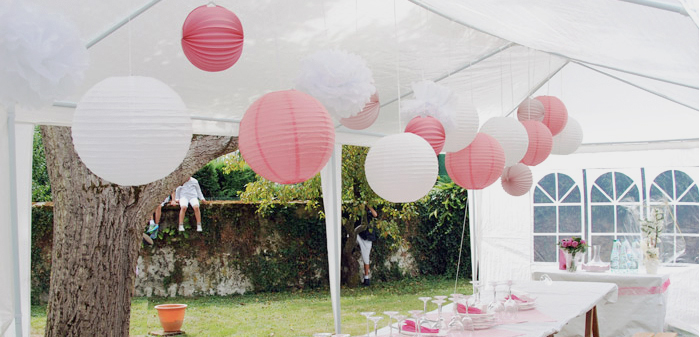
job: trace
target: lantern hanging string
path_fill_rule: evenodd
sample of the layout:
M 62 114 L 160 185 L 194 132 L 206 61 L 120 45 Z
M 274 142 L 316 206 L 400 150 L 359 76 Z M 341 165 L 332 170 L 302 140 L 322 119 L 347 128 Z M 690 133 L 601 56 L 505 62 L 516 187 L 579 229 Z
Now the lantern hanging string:
M 398 118 L 398 132 L 402 132 L 402 125 L 400 109 L 401 103 L 401 98 L 400 75 L 400 67 L 399 63 L 400 59 L 400 49 L 398 33 L 398 28 L 396 8 L 396 0 L 394 0 L 393 4 L 394 6 L 393 11 L 394 9 L 394 31 L 396 46 L 396 62 L 395 70 L 396 68 L 397 86 L 397 102 L 398 106 L 397 110 Z

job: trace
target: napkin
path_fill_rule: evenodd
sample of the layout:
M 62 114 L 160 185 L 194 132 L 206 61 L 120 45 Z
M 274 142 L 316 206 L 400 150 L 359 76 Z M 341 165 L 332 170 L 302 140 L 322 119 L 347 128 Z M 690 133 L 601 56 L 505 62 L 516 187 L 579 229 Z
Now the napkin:
M 514 301 L 522 303 L 526 303 L 534 301 L 534 299 L 526 295 L 521 295 L 519 298 L 518 296 L 513 294 L 511 297 Z M 508 298 L 508 296 L 506 296 L 505 299 L 506 301 Z
M 405 324 L 402 328 L 402 331 L 411 332 L 416 332 L 415 322 L 411 320 L 407 320 L 406 319 Z M 421 333 L 438 333 L 440 329 L 435 329 L 429 328 L 422 326 L 421 329 Z
M 465 305 L 457 303 L 457 308 L 459 313 L 478 314 L 482 314 L 482 311 L 479 309 L 475 307 L 469 307 L 467 313 L 467 309 Z

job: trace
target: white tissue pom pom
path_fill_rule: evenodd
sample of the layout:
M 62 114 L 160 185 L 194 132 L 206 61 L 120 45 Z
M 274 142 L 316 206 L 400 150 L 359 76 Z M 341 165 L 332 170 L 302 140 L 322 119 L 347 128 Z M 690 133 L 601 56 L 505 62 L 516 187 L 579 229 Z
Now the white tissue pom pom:
M 373 82 L 371 70 L 367 67 L 366 63 L 360 56 L 343 51 L 335 50 L 325 50 L 314 53 L 301 61 L 301 73 L 297 79 L 295 88 L 312 96 L 321 102 L 335 119 L 349 118 L 358 114 L 370 100 L 371 96 L 377 91 Z
M 456 128 L 456 123 L 454 119 L 455 110 L 458 102 L 456 97 L 450 88 L 436 84 L 434 81 L 425 81 L 417 82 L 412 84 L 415 99 L 403 100 L 401 103 L 401 113 L 403 121 L 409 121 L 415 117 L 419 116 L 423 117 L 428 116 L 434 117 L 440 121 L 447 132 Z
M 54 13 L 47 13 L 43 9 L 31 6 L 23 1 L 10 1 L 9 7 L 0 10 L 0 102 L 8 106 L 15 104 L 35 108 L 71 94 L 83 80 L 84 72 L 88 65 L 88 54 L 85 45 L 81 40 L 78 29 L 64 18 Z

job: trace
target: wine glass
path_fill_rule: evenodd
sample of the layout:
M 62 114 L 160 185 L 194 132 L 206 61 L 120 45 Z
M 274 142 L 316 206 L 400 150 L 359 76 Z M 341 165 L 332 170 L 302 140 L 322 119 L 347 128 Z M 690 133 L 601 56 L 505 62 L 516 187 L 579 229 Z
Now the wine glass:
M 467 304 L 467 306 L 475 307 L 481 309 L 482 309 L 483 305 L 481 301 L 481 289 L 482 285 L 481 281 L 471 281 L 473 288 L 473 296 L 469 297 Z
M 399 314 L 395 316 L 396 321 L 397 319 L 398 331 L 400 335 L 402 332 L 402 323 L 407 317 L 408 316 L 404 315 Z
M 438 319 L 435 325 L 435 328 L 441 329 L 445 328 L 445 325 L 444 320 L 442 316 L 442 305 L 446 302 L 445 299 L 435 299 L 437 300 L 432 300 L 431 302 L 438 305 Z M 445 297 L 443 296 L 435 296 L 438 297 Z
M 390 337 L 393 336 L 393 330 L 391 326 L 394 316 L 398 315 L 400 313 L 397 311 L 385 311 L 382 313 L 386 315 L 390 318 L 389 319 L 388 325 L 390 334 L 389 335 Z
M 453 315 L 450 321 L 447 325 L 446 330 L 446 336 L 451 337 L 459 337 L 463 336 L 464 332 L 464 327 L 462 322 L 459 316 L 457 315 Z
M 424 305 L 423 307 L 423 311 L 424 315 L 426 313 L 427 305 L 427 301 L 431 300 L 433 298 L 429 297 L 419 297 L 419 300 L 423 301 Z
M 374 322 L 374 336 L 377 337 L 377 323 L 384 318 L 381 316 L 370 316 L 369 319 L 370 320 Z
M 542 274 L 541 278 L 540 276 L 540 281 L 541 281 L 547 286 L 551 286 L 553 282 L 549 275 L 547 274 Z
M 375 312 L 368 311 L 366 312 L 361 312 L 360 314 L 366 317 L 367 321 L 367 331 L 366 336 L 369 337 L 369 317 L 375 314 Z
M 493 298 L 492 302 L 490 302 L 487 308 L 487 312 L 492 313 L 494 313 L 497 321 L 501 321 L 503 313 L 505 309 L 503 305 L 497 296 L 497 287 L 498 283 L 494 281 L 490 282 L 490 284 L 493 288 Z
M 468 313 L 464 313 L 461 318 L 461 322 L 463 327 L 464 334 L 460 336 L 468 337 L 472 337 L 475 330 L 475 327 L 474 322 Z
M 423 315 L 424 315 L 424 311 L 420 310 L 410 310 L 409 313 L 414 319 L 415 321 L 415 331 L 417 336 L 421 337 L 422 335 L 422 331 L 421 327 Z
M 330 333 L 315 333 L 311 336 L 316 337 L 330 337 L 334 334 Z
M 505 316 L 508 320 L 514 320 L 517 318 L 518 308 L 518 304 L 512 297 L 512 291 L 511 289 L 513 281 L 509 279 L 506 283 L 508 287 L 508 293 L 507 298 L 504 304 Z

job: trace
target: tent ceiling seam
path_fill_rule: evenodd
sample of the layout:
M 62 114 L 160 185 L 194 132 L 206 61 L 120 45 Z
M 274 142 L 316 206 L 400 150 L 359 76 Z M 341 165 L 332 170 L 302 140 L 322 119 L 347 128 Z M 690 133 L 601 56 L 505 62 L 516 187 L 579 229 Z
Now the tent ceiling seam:
M 447 74 L 439 76 L 432 81 L 436 82 L 436 83 L 445 79 L 452 75 L 456 74 L 469 68 L 491 57 L 496 55 L 505 50 L 517 45 L 515 42 L 510 42 L 486 53 L 477 58 L 477 59 L 452 70 L 447 72 Z M 388 101 L 380 105 L 380 108 L 384 107 L 397 101 L 401 98 L 405 98 L 413 93 L 413 90 L 409 90 L 408 92 L 398 97 Z
M 586 64 L 577 61 L 573 61 L 573 63 L 577 64 L 586 68 L 607 76 L 620 81 L 624 83 L 645 91 L 675 103 L 689 108 L 698 111 L 698 107 L 694 107 L 685 103 L 679 101 L 665 95 L 657 92 L 650 89 L 645 88 L 630 81 L 626 80 L 605 72 L 599 70 L 589 66 Z
M 538 90 L 553 77 L 558 73 L 570 62 L 567 58 L 565 63 L 563 64 L 557 69 L 545 78 L 539 83 L 535 86 L 531 88 L 529 92 L 527 93 L 526 97 L 530 97 L 532 95 Z M 505 115 L 505 117 L 509 117 L 511 115 L 517 110 L 518 106 L 515 106 L 509 113 Z
M 152 0 L 140 8 L 133 12 L 125 18 L 119 21 L 111 27 L 106 30 L 91 40 L 86 44 L 86 48 L 88 49 L 101 41 L 128 23 L 135 18 L 149 9 L 153 6 L 162 0 Z
M 531 49 L 568 59 L 586 63 L 592 65 L 598 66 L 639 76 L 661 81 L 694 89 L 699 89 L 697 85 L 692 85 L 680 83 L 669 80 L 654 77 L 654 76 L 642 74 L 627 70 L 623 70 L 618 68 L 594 63 L 576 59 L 571 57 L 554 52 L 552 52 L 541 50 L 527 46 L 524 47 L 532 48 Z M 427 4 L 423 4 L 421 0 L 407 0 L 410 2 L 435 14 L 453 22 L 455 22 L 464 26 L 494 37 L 508 41 L 509 40 L 495 34 L 482 30 L 461 20 L 456 19 Z

